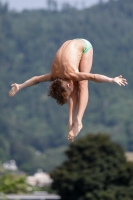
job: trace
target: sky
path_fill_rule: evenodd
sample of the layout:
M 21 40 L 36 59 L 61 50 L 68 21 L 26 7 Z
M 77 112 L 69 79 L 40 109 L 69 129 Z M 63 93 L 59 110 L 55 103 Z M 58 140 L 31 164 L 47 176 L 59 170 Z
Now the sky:
M 9 6 L 10 11 L 11 10 L 22 11 L 24 9 L 29 9 L 27 10 L 36 9 L 40 9 L 47 8 L 47 0 L 0 0 L 3 3 L 7 2 Z M 53 0 L 57 2 L 59 9 L 63 3 L 68 3 L 73 6 L 75 6 L 75 7 L 80 9 L 81 8 L 89 7 L 99 2 L 99 0 Z M 102 0 L 105 2 L 108 0 Z

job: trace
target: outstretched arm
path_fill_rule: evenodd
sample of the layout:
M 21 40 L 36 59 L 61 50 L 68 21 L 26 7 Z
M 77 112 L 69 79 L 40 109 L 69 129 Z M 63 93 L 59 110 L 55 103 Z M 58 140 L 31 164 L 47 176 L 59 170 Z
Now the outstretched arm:
M 76 81 L 88 80 L 91 81 L 100 83 L 105 82 L 111 83 L 115 83 L 121 86 L 121 85 L 126 86 L 124 85 L 128 84 L 126 79 L 124 79 L 121 75 L 117 77 L 113 78 L 108 77 L 100 74 L 94 74 L 81 72 L 77 72 L 79 73 L 71 74 L 71 78 Z
M 12 88 L 9 93 L 9 96 L 14 96 L 18 91 L 23 89 L 24 88 L 32 86 L 37 84 L 41 82 L 50 81 L 51 79 L 51 74 L 44 74 L 46 75 L 37 76 L 33 77 L 30 79 L 21 84 L 19 84 L 15 83 L 11 85 L 12 87 Z

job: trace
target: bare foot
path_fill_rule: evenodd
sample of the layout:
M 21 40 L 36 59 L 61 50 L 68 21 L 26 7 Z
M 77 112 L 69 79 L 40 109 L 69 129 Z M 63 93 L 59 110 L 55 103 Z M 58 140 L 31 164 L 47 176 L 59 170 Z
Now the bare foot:
M 15 95 L 19 90 L 19 84 L 13 83 L 15 84 L 10 85 L 12 86 L 12 88 L 9 93 L 10 98 L 11 97 Z
M 72 143 L 73 142 L 75 138 L 79 133 L 82 128 L 82 123 L 80 122 L 79 124 L 78 120 L 76 120 L 72 127 L 73 128 L 69 131 L 68 136 L 68 141 L 69 139 Z
M 72 132 L 71 130 L 68 135 L 68 140 L 72 142 L 74 141 L 75 137 Z

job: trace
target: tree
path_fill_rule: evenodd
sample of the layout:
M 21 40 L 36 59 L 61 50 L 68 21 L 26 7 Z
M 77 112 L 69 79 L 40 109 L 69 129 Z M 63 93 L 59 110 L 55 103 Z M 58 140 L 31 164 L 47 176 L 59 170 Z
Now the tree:
M 87 131 L 95 133 L 104 131 L 110 133 L 113 140 L 119 142 L 127 151 L 133 151 L 133 128 L 132 117 L 133 109 L 132 90 L 133 80 L 132 75 L 133 41 L 132 37 L 133 29 L 133 0 L 121 0 L 110 2 L 96 5 L 79 11 L 67 4 L 63 10 L 61 2 L 59 13 L 51 3 L 49 11 L 45 9 L 19 12 L 7 10 L 4 3 L 0 3 L 0 89 L 1 93 L 0 106 L 0 159 L 2 163 L 14 158 L 20 170 L 33 174 L 39 167 L 46 171 L 50 171 L 65 159 L 64 157 L 59 155 L 67 145 L 67 121 L 68 117 L 67 105 L 61 107 L 57 105 L 55 101 L 47 96 L 47 91 L 49 83 L 40 84 L 24 90 L 13 98 L 8 98 L 8 92 L 12 83 L 16 82 L 20 83 L 33 76 L 48 73 L 53 59 L 57 50 L 64 41 L 70 39 L 83 37 L 91 41 L 94 47 L 94 60 L 92 69 L 93 73 L 98 73 L 113 77 L 121 73 L 130 83 L 126 88 L 113 85 L 114 84 L 103 84 L 89 83 L 90 96 L 89 101 L 84 117 L 84 127 L 81 134 L 87 133 Z M 41 156 L 36 154 L 37 151 L 41 152 Z M 88 2 L 84 0 L 79 2 Z
M 13 193 L 19 194 L 26 193 L 27 193 L 27 189 L 28 185 L 26 183 L 26 177 L 21 175 L 22 176 L 14 174 L 10 173 L 11 174 L 6 174 L 1 177 L 0 178 L 0 192 L 2 192 L 6 194 Z
M 58 6 L 56 1 L 52 0 L 47 0 L 47 2 L 48 10 L 52 10 L 56 11 L 57 10 L 57 6 Z
M 63 3 L 62 6 L 62 11 L 69 11 L 73 9 L 71 5 L 68 3 Z
M 108 135 L 101 134 L 95 135 L 90 134 L 83 138 L 78 140 L 70 145 L 68 150 L 65 152 L 68 158 L 68 160 L 64 162 L 61 166 L 57 167 L 51 174 L 52 179 L 54 180 L 52 184 L 52 189 L 56 190 L 59 194 L 63 200 L 74 200 L 72 199 L 81 200 L 129 200 L 133 199 L 133 163 L 127 162 L 125 156 L 123 148 L 117 144 L 111 141 Z

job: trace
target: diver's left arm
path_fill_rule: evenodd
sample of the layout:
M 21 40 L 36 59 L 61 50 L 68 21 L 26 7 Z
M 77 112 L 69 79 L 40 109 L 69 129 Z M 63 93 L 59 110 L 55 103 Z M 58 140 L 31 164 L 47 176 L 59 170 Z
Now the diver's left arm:
M 114 78 L 111 78 L 104 75 L 99 74 L 95 74 L 82 72 L 76 72 L 78 73 L 71 74 L 72 81 L 73 80 L 78 81 L 87 80 L 99 83 L 105 82 L 110 83 L 115 83 L 121 86 L 123 85 L 124 87 L 127 83 L 128 84 L 126 79 L 121 76 L 121 75 Z

